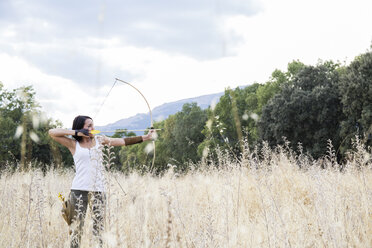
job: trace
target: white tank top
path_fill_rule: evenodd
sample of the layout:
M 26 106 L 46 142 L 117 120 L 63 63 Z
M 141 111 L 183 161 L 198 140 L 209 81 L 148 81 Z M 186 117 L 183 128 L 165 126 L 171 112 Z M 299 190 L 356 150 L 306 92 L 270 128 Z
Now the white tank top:
M 76 146 L 75 153 L 73 156 L 74 161 L 76 170 L 76 173 L 72 183 L 71 189 L 75 190 L 90 191 L 100 192 L 104 192 L 104 184 L 105 180 L 104 175 L 104 167 L 102 161 L 103 156 L 102 151 L 102 145 L 98 136 L 95 136 L 96 145 L 92 148 L 84 148 L 80 146 L 79 142 L 76 141 Z

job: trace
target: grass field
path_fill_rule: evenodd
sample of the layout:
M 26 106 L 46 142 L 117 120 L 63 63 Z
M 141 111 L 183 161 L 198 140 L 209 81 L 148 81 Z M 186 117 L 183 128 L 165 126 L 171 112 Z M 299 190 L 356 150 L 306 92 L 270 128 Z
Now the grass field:
M 132 173 L 127 175 L 111 172 L 107 174 L 107 209 L 105 222 L 104 247 L 372 247 L 372 170 L 371 154 L 361 149 L 351 155 L 341 173 L 332 156 L 315 162 L 304 156 L 294 156 L 291 152 L 284 149 L 270 150 L 266 148 L 259 160 L 251 153 L 247 153 L 244 160 L 239 163 L 221 155 L 217 168 L 209 169 L 206 165 L 185 175 L 178 175 L 170 170 L 162 178 Z M 3 172 L 0 179 L 0 247 L 69 247 L 69 236 L 68 227 L 60 215 L 61 203 L 57 197 L 59 192 L 68 195 L 74 171 L 58 171 L 52 170 L 43 175 L 40 171 L 18 172 Z M 82 247 L 95 247 L 89 211 L 82 240 Z

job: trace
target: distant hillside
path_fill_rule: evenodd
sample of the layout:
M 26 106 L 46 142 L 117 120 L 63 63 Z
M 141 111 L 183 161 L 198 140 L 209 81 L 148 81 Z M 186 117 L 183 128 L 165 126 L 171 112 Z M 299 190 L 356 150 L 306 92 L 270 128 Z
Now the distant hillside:
M 182 110 L 182 106 L 186 103 L 196 102 L 198 106 L 204 109 L 208 108 L 212 103 L 217 103 L 224 92 L 219 93 L 201 96 L 193 98 L 185 99 L 170 103 L 166 103 L 154 108 L 152 112 L 154 122 L 161 121 L 167 119 L 169 115 L 174 114 Z M 96 130 L 106 131 L 111 130 L 122 129 L 124 128 L 129 130 L 132 129 L 141 129 L 148 128 L 150 123 L 150 117 L 148 113 L 143 113 L 124 119 L 119 120 L 111 124 L 104 126 L 96 126 Z M 111 135 L 114 133 L 109 133 L 106 135 Z M 139 132 L 136 134 L 140 134 L 143 132 Z

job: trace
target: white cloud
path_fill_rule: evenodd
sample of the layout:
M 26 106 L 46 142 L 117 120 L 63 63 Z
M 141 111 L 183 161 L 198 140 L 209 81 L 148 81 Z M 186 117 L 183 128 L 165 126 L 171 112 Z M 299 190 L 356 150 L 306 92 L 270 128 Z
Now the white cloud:
M 291 0 L 281 1 L 263 0 L 264 10 L 255 16 L 246 16 L 240 15 L 224 18 L 224 24 L 221 28 L 224 32 L 227 53 L 231 52 L 236 55 L 210 60 L 198 60 L 189 56 L 161 51 L 149 47 L 145 48 L 140 48 L 126 44 L 117 39 L 109 41 L 109 45 L 101 51 L 102 58 L 106 66 L 119 68 L 123 71 L 129 71 L 138 76 L 134 77 L 135 82 L 149 99 L 154 107 L 165 102 L 221 91 L 228 87 L 235 87 L 255 82 L 265 82 L 276 68 L 285 70 L 288 63 L 297 59 L 308 64 L 315 64 L 319 59 L 326 60 L 330 59 L 342 61 L 346 59 L 351 60 L 357 55 L 365 51 L 370 45 L 372 34 L 367 31 L 372 20 L 372 16 L 367 11 L 372 8 L 370 1 L 356 1 L 351 7 L 348 1 L 297 1 Z M 227 39 L 234 36 L 242 37 L 238 45 L 231 46 Z
M 327 59 L 338 60 L 351 59 L 368 48 L 372 39 L 372 34 L 370 30 L 370 23 L 372 23 L 372 16 L 370 12 L 372 5 L 371 1 L 358 0 L 354 2 L 329 0 L 325 1 L 318 0 L 310 1 L 302 1 L 288 0 L 284 1 L 264 0 L 265 11 L 253 17 L 237 16 L 230 18 L 227 25 L 244 37 L 245 43 L 236 48 L 239 54 L 256 59 L 260 66 L 285 68 L 285 64 L 294 59 L 299 59 L 303 62 L 310 64 L 315 64 L 318 59 L 327 60 Z
M 97 111 L 112 85 L 115 77 L 127 80 L 138 88 L 148 100 L 152 108 L 167 102 L 223 91 L 227 86 L 232 88 L 256 82 L 265 82 L 276 68 L 285 70 L 288 63 L 296 59 L 308 64 L 315 64 L 318 59 L 327 60 L 351 60 L 370 46 L 372 39 L 372 34 L 370 30 L 372 1 L 362 0 L 349 1 L 323 0 L 304 1 L 294 0 L 265 0 L 244 5 L 243 11 L 235 10 L 243 2 L 236 0 L 225 11 L 221 1 L 202 3 L 202 10 L 185 1 L 185 12 L 175 5 L 171 5 L 177 15 L 166 18 L 165 14 L 172 11 L 155 12 L 148 6 L 144 9 L 131 6 L 135 12 L 127 14 L 123 22 L 113 17 L 120 9 L 108 3 L 106 7 L 105 18 L 101 20 L 106 35 L 101 35 L 96 29 L 98 12 L 91 6 L 80 22 L 73 26 L 64 24 L 63 11 L 55 20 L 49 19 L 46 5 L 40 17 L 26 16 L 24 19 L 32 22 L 9 23 L 0 28 L 0 67 L 2 72 L 0 78 L 7 88 L 13 88 L 25 85 L 33 85 L 37 93 L 37 98 L 51 117 L 62 120 L 69 128 L 74 117 L 79 114 L 86 114 L 96 118 L 96 124 L 101 125 L 140 113 L 145 113 L 149 110 L 137 92 L 127 86 L 118 84 L 107 99 L 96 117 Z M 204 49 L 209 49 L 206 56 L 197 56 Z M 75 12 L 73 20 L 80 20 Z M 194 27 L 197 21 L 201 22 L 199 27 Z M 142 14 L 153 15 L 140 18 Z M 34 8 L 36 14 L 39 8 Z M 89 19 L 92 13 L 95 17 Z M 50 13 L 57 13 L 55 9 Z
M 83 113 L 92 112 L 92 107 L 95 102 L 92 98 L 83 92 L 75 83 L 70 80 L 43 73 L 41 70 L 31 65 L 26 61 L 21 58 L 10 56 L 0 52 L 0 67 L 2 70 L 0 82 L 2 81 L 6 89 L 11 90 L 23 86 L 32 85 L 36 92 L 36 99 L 42 106 L 43 111 L 47 112 L 48 116 L 63 121 L 67 127 L 69 126 L 75 116 Z

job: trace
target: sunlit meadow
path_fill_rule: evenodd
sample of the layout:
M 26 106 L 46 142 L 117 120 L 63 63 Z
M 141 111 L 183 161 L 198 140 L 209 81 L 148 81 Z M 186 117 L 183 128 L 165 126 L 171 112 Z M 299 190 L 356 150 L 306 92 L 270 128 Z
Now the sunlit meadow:
M 170 164 L 168 172 L 161 177 L 132 173 L 125 175 L 115 172 L 107 172 L 107 201 L 104 238 L 104 247 L 372 247 L 372 170 L 371 153 L 359 145 L 343 165 L 342 170 L 332 154 L 320 160 L 313 160 L 304 155 L 296 155 L 289 149 L 280 146 L 273 151 L 266 146 L 258 151 L 245 151 L 242 160 L 238 162 L 226 155 L 220 154 L 217 162 L 204 161 L 185 175 L 177 175 Z M 44 175 L 41 171 L 11 172 L 3 171 L 0 180 L 0 247 L 69 247 L 69 228 L 61 216 L 61 202 L 58 198 L 58 194 L 67 195 L 75 172 L 51 170 Z M 96 247 L 92 232 L 91 211 L 88 211 L 81 247 Z

